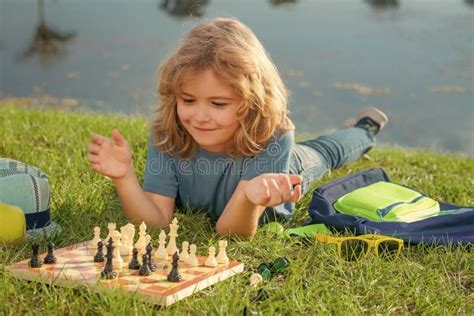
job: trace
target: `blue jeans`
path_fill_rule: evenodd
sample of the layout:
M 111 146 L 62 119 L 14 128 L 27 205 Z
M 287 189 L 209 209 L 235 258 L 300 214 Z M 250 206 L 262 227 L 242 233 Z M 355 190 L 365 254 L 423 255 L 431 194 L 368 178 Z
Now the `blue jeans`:
M 314 139 L 296 143 L 294 147 L 290 162 L 290 174 L 297 174 L 302 176 L 302 195 L 305 195 L 311 188 L 313 183 L 322 177 L 326 172 L 340 167 L 355 160 L 375 146 L 375 138 L 373 134 L 364 128 L 354 127 L 341 129 L 329 134 L 320 136 Z M 295 203 L 286 203 L 272 208 L 268 207 L 260 219 L 260 223 L 277 218 L 288 218 L 293 214 Z

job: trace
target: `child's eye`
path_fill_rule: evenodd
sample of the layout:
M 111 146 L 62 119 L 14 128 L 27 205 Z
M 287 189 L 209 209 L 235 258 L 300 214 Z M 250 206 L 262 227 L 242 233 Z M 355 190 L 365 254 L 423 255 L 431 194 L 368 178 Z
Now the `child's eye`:
M 188 99 L 182 98 L 183 102 L 187 104 L 190 104 L 194 102 L 194 100 L 192 99 Z
M 213 105 L 218 106 L 224 106 L 228 104 L 226 103 L 216 102 L 212 102 Z

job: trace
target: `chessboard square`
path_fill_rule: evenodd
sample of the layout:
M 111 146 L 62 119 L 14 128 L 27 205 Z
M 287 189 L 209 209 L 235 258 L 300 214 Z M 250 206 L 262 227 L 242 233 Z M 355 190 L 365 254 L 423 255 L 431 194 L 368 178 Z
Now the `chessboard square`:
M 183 273 L 192 275 L 197 276 L 195 275 L 200 275 L 206 272 L 202 271 L 196 270 L 189 270 L 191 269 L 183 271 Z
M 143 288 L 142 290 L 147 292 L 151 292 L 159 294 L 161 292 L 166 291 L 170 288 L 169 287 L 155 284 L 156 285 L 151 285 Z
M 154 283 L 158 283 L 159 281 L 158 279 L 147 277 L 145 277 L 140 279 L 140 283 L 149 284 Z

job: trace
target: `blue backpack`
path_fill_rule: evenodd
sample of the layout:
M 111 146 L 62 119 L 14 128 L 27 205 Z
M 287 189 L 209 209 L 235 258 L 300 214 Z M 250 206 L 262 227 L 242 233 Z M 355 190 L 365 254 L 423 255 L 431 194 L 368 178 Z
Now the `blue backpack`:
M 333 229 L 340 231 L 353 231 L 356 235 L 370 233 L 396 237 L 402 239 L 407 243 L 416 244 L 420 243 L 427 244 L 465 244 L 474 243 L 474 207 L 466 207 L 440 202 L 438 212 L 420 220 L 407 222 L 401 221 L 381 221 L 362 217 L 361 212 L 357 216 L 344 212 L 339 212 L 336 207 L 339 200 L 354 191 L 381 182 L 393 183 L 382 168 L 373 168 L 328 182 L 315 190 L 309 207 L 310 220 L 307 224 L 315 224 L 322 223 Z

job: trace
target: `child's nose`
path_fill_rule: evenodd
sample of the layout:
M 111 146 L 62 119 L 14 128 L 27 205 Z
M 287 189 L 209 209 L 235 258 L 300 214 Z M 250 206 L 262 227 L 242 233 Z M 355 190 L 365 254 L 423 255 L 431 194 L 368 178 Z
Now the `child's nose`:
M 195 116 L 195 120 L 199 122 L 206 122 L 210 120 L 210 116 L 206 105 L 200 104 L 201 105 L 197 106 L 196 111 L 194 114 Z

